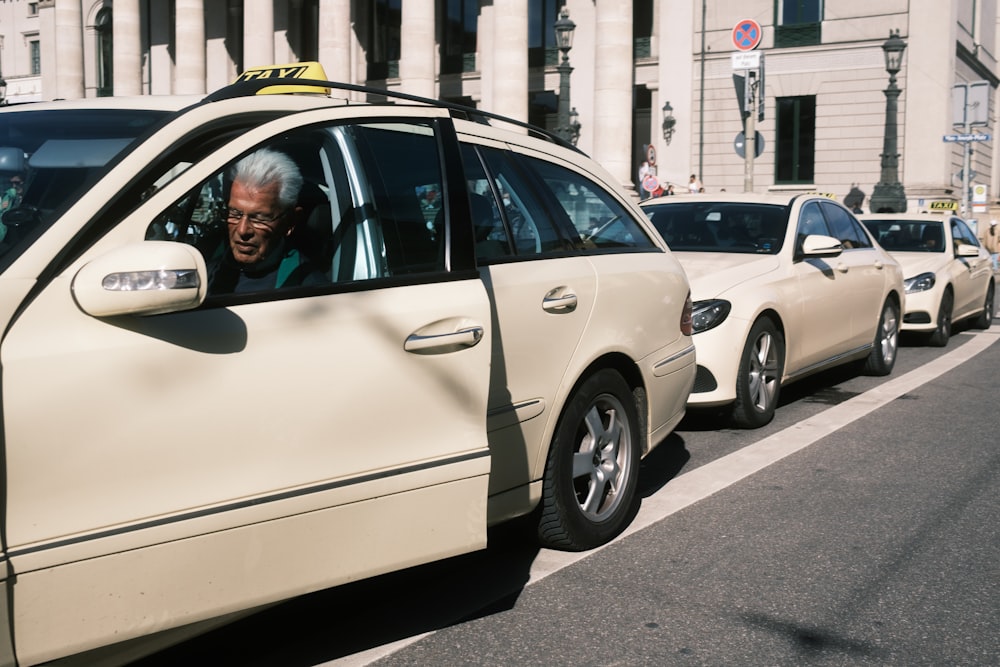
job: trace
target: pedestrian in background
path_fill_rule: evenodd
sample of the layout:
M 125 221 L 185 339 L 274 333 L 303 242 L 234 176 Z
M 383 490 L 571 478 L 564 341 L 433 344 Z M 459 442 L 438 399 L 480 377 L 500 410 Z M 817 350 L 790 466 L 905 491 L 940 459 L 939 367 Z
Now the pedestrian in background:
M 998 253 L 1000 253 L 1000 230 L 996 219 L 991 219 L 988 227 L 983 236 L 983 244 L 985 248 L 991 255 L 993 271 L 1000 271 L 1000 264 L 998 264 Z
M 694 173 L 690 177 L 688 186 L 690 194 L 696 194 L 700 192 L 704 192 L 703 185 Z
M 637 185 L 639 190 L 641 200 L 644 200 L 650 197 L 651 193 L 644 186 L 644 180 L 651 172 L 649 164 L 647 160 L 643 160 L 638 170 L 638 181 Z

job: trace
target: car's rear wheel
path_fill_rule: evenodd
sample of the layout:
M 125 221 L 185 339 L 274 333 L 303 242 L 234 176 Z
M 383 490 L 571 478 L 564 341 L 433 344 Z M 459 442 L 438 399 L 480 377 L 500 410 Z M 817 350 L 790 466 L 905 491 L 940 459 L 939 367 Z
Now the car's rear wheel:
M 946 346 L 950 338 L 952 323 L 952 319 L 954 298 L 952 293 L 949 289 L 944 292 L 939 306 L 936 325 L 935 329 L 928 338 L 928 344 L 937 347 L 942 347 Z
M 736 399 L 732 406 L 730 417 L 732 422 L 740 428 L 757 428 L 766 424 L 772 419 L 778 400 L 785 356 L 784 339 L 771 319 L 765 317 L 758 320 L 752 328 L 745 343 L 741 358 L 736 381 Z
M 973 322 L 975 328 L 984 330 L 989 329 L 992 323 L 995 310 L 995 290 L 993 280 L 990 280 L 985 298 L 983 310 Z
M 875 336 L 873 347 L 864 364 L 864 372 L 869 375 L 878 376 L 888 375 L 892 370 L 897 356 L 899 337 L 899 307 L 893 299 L 888 299 L 883 306 Z
M 540 541 L 547 547 L 577 551 L 592 548 L 606 542 L 620 532 L 632 511 L 636 495 L 640 454 L 640 430 L 636 401 L 627 383 L 617 371 L 603 369 L 586 379 L 570 399 L 557 426 L 546 464 L 538 533 Z

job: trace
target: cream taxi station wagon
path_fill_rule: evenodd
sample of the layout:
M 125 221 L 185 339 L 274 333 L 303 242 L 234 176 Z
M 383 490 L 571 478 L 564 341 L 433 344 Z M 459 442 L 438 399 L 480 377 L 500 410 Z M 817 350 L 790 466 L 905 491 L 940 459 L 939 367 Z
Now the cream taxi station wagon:
M 4 490 L 2 663 L 30 665 L 63 658 L 91 665 L 98 655 L 137 657 L 142 638 L 155 633 L 160 645 L 234 615 L 304 593 L 485 547 L 489 525 L 533 513 L 544 546 L 578 551 L 604 543 L 621 531 L 634 510 L 639 462 L 682 419 L 695 372 L 687 276 L 645 217 L 605 171 L 579 151 L 542 131 L 471 109 L 376 91 L 306 79 L 311 94 L 275 94 L 273 71 L 201 99 L 111 98 L 11 106 L 0 111 L 0 177 L 24 179 L 21 197 L 1 218 L 0 289 Z

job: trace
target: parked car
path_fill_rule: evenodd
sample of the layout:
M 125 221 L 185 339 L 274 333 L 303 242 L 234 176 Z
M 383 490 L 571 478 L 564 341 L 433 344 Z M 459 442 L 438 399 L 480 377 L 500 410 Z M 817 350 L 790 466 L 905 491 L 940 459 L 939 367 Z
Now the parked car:
M 104 98 L 10 106 L 0 111 L 0 168 L 23 176 L 23 198 L 3 216 L 0 276 L 4 498 L 2 548 L 5 607 L 0 662 L 33 665 L 72 655 L 82 664 L 152 634 L 159 643 L 251 609 L 304 593 L 485 547 L 488 526 L 517 516 L 536 515 L 541 544 L 575 551 L 604 543 L 622 530 L 634 509 L 639 463 L 681 420 L 696 370 L 685 272 L 642 213 L 607 172 L 572 146 L 536 128 L 476 110 L 398 94 L 392 103 L 350 103 L 346 97 L 391 94 L 321 81 L 303 67 L 310 94 L 255 94 L 300 88 L 277 67 L 201 99 Z
M 968 319 L 975 328 L 988 329 L 994 319 L 995 287 L 990 254 L 981 244 L 967 223 L 958 217 L 935 214 L 905 214 L 866 214 L 859 217 L 880 244 L 901 263 L 905 278 L 906 304 L 901 327 L 903 331 L 915 332 L 933 346 L 947 346 L 954 323 Z
M 852 214 L 838 202 L 820 195 L 715 194 L 647 200 L 642 206 L 689 275 L 694 303 L 693 321 L 699 369 L 688 406 L 724 408 L 735 425 L 747 428 L 761 427 L 772 419 L 782 386 L 821 370 L 849 362 L 862 361 L 865 372 L 876 375 L 890 374 L 897 355 L 899 316 L 905 300 L 900 265 L 876 243 Z

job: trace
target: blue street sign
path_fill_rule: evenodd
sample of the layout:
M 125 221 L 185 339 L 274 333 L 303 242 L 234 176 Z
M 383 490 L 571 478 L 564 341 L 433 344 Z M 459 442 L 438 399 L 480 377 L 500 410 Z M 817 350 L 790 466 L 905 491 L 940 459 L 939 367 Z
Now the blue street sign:
M 943 135 L 942 139 L 945 142 L 964 142 L 987 141 L 991 141 L 991 135 L 987 133 L 980 134 L 976 133 L 966 133 L 962 134 L 955 134 Z

